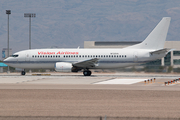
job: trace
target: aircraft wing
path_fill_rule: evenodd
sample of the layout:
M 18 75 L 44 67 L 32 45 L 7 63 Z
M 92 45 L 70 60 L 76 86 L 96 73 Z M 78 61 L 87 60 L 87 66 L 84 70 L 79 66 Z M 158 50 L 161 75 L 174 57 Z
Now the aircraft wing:
M 175 49 L 164 48 L 164 49 L 157 50 L 149 53 L 153 54 L 157 54 L 166 53 L 166 54 L 171 51 Z
M 73 66 L 77 67 L 86 68 L 93 67 L 97 66 L 98 60 L 97 58 L 93 58 L 93 59 L 81 61 L 76 63 L 73 63 Z

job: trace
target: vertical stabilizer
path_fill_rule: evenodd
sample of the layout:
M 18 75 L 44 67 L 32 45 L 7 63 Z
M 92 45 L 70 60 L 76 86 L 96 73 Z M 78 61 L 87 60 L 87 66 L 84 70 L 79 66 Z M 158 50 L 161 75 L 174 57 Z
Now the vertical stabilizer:
M 163 49 L 164 47 L 164 45 L 166 38 L 170 23 L 171 18 L 169 17 L 163 17 L 161 21 L 159 23 L 147 37 L 144 41 L 139 44 L 134 45 L 126 48 L 130 49 L 155 49 L 153 50 Z

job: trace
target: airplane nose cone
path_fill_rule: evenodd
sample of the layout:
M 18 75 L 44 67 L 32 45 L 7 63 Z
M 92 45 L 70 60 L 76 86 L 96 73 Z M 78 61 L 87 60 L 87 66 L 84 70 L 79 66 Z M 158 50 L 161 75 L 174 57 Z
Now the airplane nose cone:
M 3 60 L 3 63 L 8 63 L 9 62 L 9 58 L 7 58 Z
M 4 58 L 3 63 L 4 63 L 9 66 L 14 67 L 16 66 L 14 66 L 15 64 L 14 65 L 15 61 L 13 57 L 9 57 L 5 59 Z
M 7 58 L 3 60 L 4 64 L 7 60 Z

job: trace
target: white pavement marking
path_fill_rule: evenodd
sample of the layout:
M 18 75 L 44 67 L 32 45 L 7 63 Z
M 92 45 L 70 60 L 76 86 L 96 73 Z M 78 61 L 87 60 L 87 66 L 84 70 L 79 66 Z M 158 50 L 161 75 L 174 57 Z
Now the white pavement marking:
M 44 79 L 41 77 L 42 78 L 36 77 L 29 77 L 25 76 L 21 77 L 16 76 L 18 77 L 8 76 L 4 76 L 6 77 L 0 77 L 0 84 L 17 84 L 30 82 L 39 80 L 40 79 Z
M 132 84 L 144 81 L 144 80 L 148 80 L 146 79 L 111 79 L 113 80 L 104 81 L 96 83 L 93 84 Z
M 64 77 L 60 76 L 62 77 L 56 76 L 0 76 L 0 84 L 91 84 L 96 82 L 103 81 L 107 79 L 107 77 L 83 77 L 85 76 L 81 77 L 76 76 L 66 77 L 67 76 Z

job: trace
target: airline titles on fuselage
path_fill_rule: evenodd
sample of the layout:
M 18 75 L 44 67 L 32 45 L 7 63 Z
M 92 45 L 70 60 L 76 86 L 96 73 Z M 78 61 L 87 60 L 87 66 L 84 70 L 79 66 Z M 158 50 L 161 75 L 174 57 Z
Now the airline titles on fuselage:
M 80 53 L 78 52 L 71 52 L 67 51 L 65 52 L 61 51 L 55 52 L 50 52 L 46 51 L 48 52 L 41 51 L 39 52 L 38 50 L 38 55 L 56 55 L 54 54 L 60 55 L 61 53 L 61 55 L 65 54 L 66 55 L 71 55 L 69 54 L 76 55 Z

